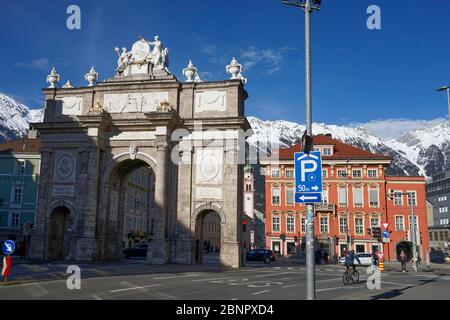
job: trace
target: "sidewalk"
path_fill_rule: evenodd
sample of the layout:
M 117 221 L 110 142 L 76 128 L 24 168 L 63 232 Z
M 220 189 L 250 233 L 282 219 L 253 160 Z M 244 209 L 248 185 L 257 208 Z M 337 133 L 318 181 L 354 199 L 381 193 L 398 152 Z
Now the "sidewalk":
M 418 271 L 421 272 L 433 272 L 442 270 L 449 271 L 450 271 L 450 264 L 442 264 L 430 263 L 430 264 L 429 268 L 426 264 L 422 263 L 419 266 Z M 385 270 L 388 271 L 396 271 L 401 272 L 401 264 L 398 262 L 385 262 Z M 412 264 L 408 262 L 407 268 L 408 272 L 413 270 Z

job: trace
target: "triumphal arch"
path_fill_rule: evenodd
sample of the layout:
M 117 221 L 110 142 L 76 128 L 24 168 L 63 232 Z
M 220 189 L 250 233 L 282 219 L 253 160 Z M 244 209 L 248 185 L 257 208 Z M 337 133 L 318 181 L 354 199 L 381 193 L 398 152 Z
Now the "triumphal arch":
M 42 139 L 40 180 L 38 210 L 30 250 L 31 258 L 42 260 L 98 261 L 119 259 L 123 257 L 122 235 L 124 226 L 124 212 L 127 205 L 124 181 L 131 170 L 147 166 L 154 176 L 154 206 L 149 210 L 147 263 L 156 264 L 192 264 L 200 262 L 204 251 L 201 227 L 205 216 L 213 212 L 220 221 L 220 263 L 237 268 L 242 262 L 241 228 L 244 148 L 242 132 L 250 130 L 244 114 L 244 102 L 248 96 L 243 86 L 246 81 L 241 74 L 242 67 L 234 58 L 226 68 L 232 78 L 222 81 L 202 81 L 192 62 L 182 71 L 188 80 L 181 82 L 168 70 L 169 52 L 157 36 L 152 42 L 142 38 L 135 42 L 131 50 L 115 48 L 118 58 L 115 76 L 103 81 L 98 81 L 98 74 L 93 67 L 85 76 L 86 87 L 73 87 L 69 81 L 63 86 L 57 86 L 61 79 L 54 68 L 48 77 L 49 88 L 43 89 L 46 103 L 44 121 L 34 125 Z

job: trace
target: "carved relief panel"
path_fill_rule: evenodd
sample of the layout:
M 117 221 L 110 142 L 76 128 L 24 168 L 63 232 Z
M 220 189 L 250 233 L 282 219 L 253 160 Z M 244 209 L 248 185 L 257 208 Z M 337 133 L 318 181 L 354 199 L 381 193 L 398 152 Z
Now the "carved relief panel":
M 61 99 L 62 103 L 62 114 L 65 115 L 81 115 L 82 113 L 83 99 L 82 97 L 65 97 Z
M 196 184 L 221 184 L 223 179 L 223 150 L 217 149 L 201 149 L 196 152 Z
M 195 92 L 195 112 L 219 111 L 226 111 L 226 91 L 220 90 L 215 91 L 211 91 Z
M 77 153 L 74 151 L 57 151 L 55 154 L 54 173 L 53 178 L 53 182 L 62 183 L 74 183 L 76 174 L 76 157 Z
M 162 101 L 163 102 L 168 101 L 169 96 L 168 92 L 148 92 L 146 93 L 139 93 L 117 94 L 106 94 L 104 97 L 104 107 L 109 113 L 136 112 L 149 112 L 156 111 Z

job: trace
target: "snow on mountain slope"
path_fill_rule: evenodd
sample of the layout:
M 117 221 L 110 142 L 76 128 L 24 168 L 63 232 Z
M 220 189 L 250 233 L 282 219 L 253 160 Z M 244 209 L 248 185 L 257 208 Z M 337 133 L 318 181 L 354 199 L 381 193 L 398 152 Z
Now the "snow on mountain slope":
M 27 134 L 29 127 L 29 123 L 34 122 L 41 122 L 43 118 L 43 110 L 31 110 L 26 106 L 17 102 L 13 99 L 1 93 L 0 94 L 0 142 L 16 139 Z
M 406 158 L 413 163 L 420 169 L 419 173 L 428 177 L 445 171 L 450 170 L 450 124 L 448 120 L 441 123 L 422 129 L 415 130 L 396 139 L 385 142 L 391 148 L 397 150 Z
M 313 130 L 314 134 L 331 134 L 334 138 L 362 149 L 381 154 L 391 156 L 393 160 L 389 170 L 389 174 L 402 175 L 417 175 L 419 172 L 419 168 L 400 153 L 386 145 L 378 138 L 371 134 L 361 127 L 356 127 L 329 125 L 321 123 L 313 123 Z M 303 134 L 305 130 L 305 126 L 292 122 L 280 120 L 276 121 L 263 121 L 254 117 L 247 117 L 255 134 L 247 139 L 250 144 L 261 146 L 267 144 L 269 148 L 285 148 L 300 142 Z

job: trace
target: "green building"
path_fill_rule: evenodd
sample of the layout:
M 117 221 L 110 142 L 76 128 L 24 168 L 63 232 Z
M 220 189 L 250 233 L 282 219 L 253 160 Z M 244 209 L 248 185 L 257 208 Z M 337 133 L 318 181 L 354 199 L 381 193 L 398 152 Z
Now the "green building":
M 0 145 L 0 240 L 12 239 L 16 241 L 20 244 L 26 241 L 26 236 L 33 227 L 37 208 L 37 202 L 39 178 L 40 166 L 40 155 L 39 151 L 41 144 L 39 139 L 24 138 L 16 141 L 9 141 Z

